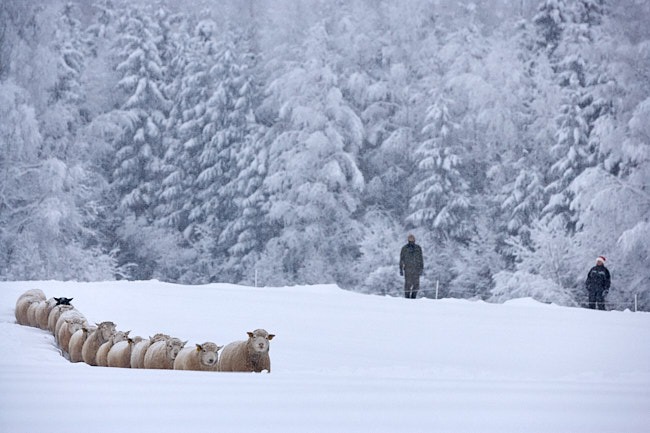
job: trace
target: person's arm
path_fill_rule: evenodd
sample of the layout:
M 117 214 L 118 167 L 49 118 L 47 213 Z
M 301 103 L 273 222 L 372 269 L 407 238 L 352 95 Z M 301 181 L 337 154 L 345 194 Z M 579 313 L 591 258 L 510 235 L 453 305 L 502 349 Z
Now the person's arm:
M 585 287 L 587 290 L 591 290 L 592 282 L 591 273 L 593 269 L 592 267 L 588 273 L 587 277 L 585 281 Z

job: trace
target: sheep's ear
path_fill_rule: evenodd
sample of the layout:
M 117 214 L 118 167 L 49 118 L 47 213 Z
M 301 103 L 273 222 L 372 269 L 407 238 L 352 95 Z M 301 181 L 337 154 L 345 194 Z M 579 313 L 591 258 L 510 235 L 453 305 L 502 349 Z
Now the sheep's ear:
M 199 352 L 203 350 L 201 345 L 200 344 L 196 344 L 196 348 L 197 352 Z
M 268 336 L 268 340 L 272 340 L 275 336 L 274 334 L 269 334 Z
M 130 329 L 129 331 L 127 331 L 125 332 L 125 336 L 128 337 L 128 336 L 131 331 Z
M 54 297 L 53 299 L 58 303 L 59 302 L 61 298 Z
M 182 347 L 186 347 L 185 346 L 188 342 L 190 340 L 185 340 L 187 341 L 183 342 Z
M 247 333 L 249 337 L 249 338 L 253 338 L 254 337 L 254 333 L 252 332 L 247 332 Z
M 217 346 L 216 352 L 217 350 L 217 352 L 222 349 L 223 349 L 224 346 L 223 345 L 221 346 Z
M 100 324 L 96 322 L 95 323 L 95 324 L 98 328 L 100 325 Z

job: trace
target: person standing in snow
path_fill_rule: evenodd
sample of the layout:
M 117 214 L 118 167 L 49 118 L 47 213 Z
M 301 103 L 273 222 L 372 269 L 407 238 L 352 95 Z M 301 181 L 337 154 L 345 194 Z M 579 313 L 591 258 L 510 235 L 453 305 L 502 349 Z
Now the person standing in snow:
M 408 243 L 401 249 L 399 267 L 400 275 L 405 277 L 405 298 L 416 299 L 419 288 L 419 279 L 423 272 L 423 259 L 421 247 L 415 243 L 415 238 L 413 234 L 409 234 L 407 239 Z
M 596 309 L 605 310 L 605 298 L 609 290 L 611 282 L 610 274 L 608 270 L 605 266 L 606 258 L 603 256 L 599 256 L 596 260 L 596 266 L 592 267 L 588 274 L 585 285 L 589 296 L 589 302 L 588 307 L 591 309 Z

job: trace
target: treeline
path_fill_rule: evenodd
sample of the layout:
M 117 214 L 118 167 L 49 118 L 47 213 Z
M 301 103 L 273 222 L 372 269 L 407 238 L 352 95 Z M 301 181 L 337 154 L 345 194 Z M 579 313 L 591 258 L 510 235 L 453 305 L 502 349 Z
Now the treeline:
M 650 7 L 642 2 L 607 2 L 600 0 L 522 2 L 513 11 L 508 1 L 489 4 L 440 0 L 322 2 L 318 1 L 203 1 L 181 6 L 118 1 L 78 2 L 4 0 L 0 12 L 0 279 L 156 279 L 186 283 L 224 282 L 275 285 L 335 282 L 346 288 L 373 293 L 399 294 L 398 254 L 408 232 L 414 233 L 425 254 L 424 295 L 454 296 L 498 301 L 521 295 L 572 306 L 585 302 L 584 277 L 598 255 L 607 255 L 613 276 L 611 307 L 626 309 L 637 294 L 641 308 L 650 309 L 650 29 Z

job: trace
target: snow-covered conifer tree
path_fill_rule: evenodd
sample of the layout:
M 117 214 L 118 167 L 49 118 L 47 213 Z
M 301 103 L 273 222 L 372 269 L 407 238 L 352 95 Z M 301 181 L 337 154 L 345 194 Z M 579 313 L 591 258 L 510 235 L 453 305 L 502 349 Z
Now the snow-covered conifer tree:
M 132 8 L 120 23 L 119 38 L 115 46 L 118 63 L 116 69 L 122 75 L 117 87 L 124 95 L 119 114 L 127 125 L 117 146 L 112 182 L 118 194 L 121 208 L 140 216 L 151 217 L 155 203 L 156 194 L 160 186 L 160 171 L 161 159 L 164 154 L 163 137 L 164 125 L 169 107 L 169 102 L 161 89 L 163 82 L 163 68 L 156 43 L 158 29 L 153 21 L 140 9 Z
M 544 212 L 549 221 L 554 220 L 558 228 L 563 227 L 571 234 L 575 229 L 576 216 L 571 209 L 572 196 L 566 187 L 586 168 L 595 166 L 599 162 L 598 145 L 590 136 L 595 121 L 607 111 L 608 101 L 594 97 L 594 90 L 599 84 L 602 73 L 598 71 L 599 65 L 593 55 L 594 49 L 594 41 L 599 30 L 598 26 L 602 21 L 603 9 L 596 2 L 589 0 L 584 2 L 576 2 L 566 13 L 568 18 L 565 23 L 564 31 L 554 52 L 550 57 L 555 66 L 559 84 L 563 97 L 556 121 L 557 125 L 556 140 L 550 150 L 553 161 L 550 172 L 550 182 L 547 188 L 550 197 Z
M 267 127 L 259 122 L 255 113 L 261 102 L 262 96 L 260 73 L 259 35 L 256 28 L 259 24 L 253 10 L 248 9 L 242 19 L 245 23 L 241 32 L 236 33 L 236 45 L 239 65 L 232 89 L 235 103 L 230 116 L 230 128 L 239 132 L 233 135 L 230 155 L 228 180 L 223 189 L 223 199 L 232 203 L 233 211 L 225 223 L 219 242 L 226 251 L 220 273 L 228 275 L 228 280 L 253 282 L 254 276 L 253 270 L 258 257 L 270 235 L 263 210 L 265 198 L 263 183 L 268 164 L 264 136 Z
M 356 255 L 357 225 L 350 216 L 359 209 L 360 199 L 365 183 L 357 164 L 357 156 L 363 137 L 362 122 L 343 97 L 335 72 L 328 61 L 327 34 L 322 24 L 317 24 L 304 46 L 304 62 L 294 64 L 270 84 L 271 96 L 276 104 L 279 121 L 276 125 L 279 130 L 269 147 L 269 165 L 264 187 L 269 196 L 267 207 L 269 222 L 279 228 L 277 235 L 268 242 L 260 266 L 269 270 L 279 267 L 288 281 L 308 283 L 320 278 L 329 281 L 345 281 L 346 273 L 343 265 Z
M 564 29 L 565 22 L 568 20 L 567 15 L 567 7 L 564 0 L 544 0 L 540 5 L 535 16 L 533 17 L 533 21 L 538 29 L 538 37 L 537 42 L 540 47 L 550 55 L 554 52 L 561 40 Z
M 467 218 L 470 206 L 468 198 L 468 184 L 462 176 L 459 167 L 462 162 L 461 150 L 456 139 L 458 135 L 458 124 L 454 122 L 449 112 L 450 100 L 440 96 L 428 110 L 426 121 L 427 123 L 422 132 L 426 138 L 416 150 L 418 184 L 415 187 L 409 205 L 411 212 L 406 220 L 416 226 L 426 227 L 436 233 L 438 239 L 465 239 L 471 226 Z
M 181 70 L 177 86 L 174 91 L 175 95 L 166 128 L 168 144 L 163 160 L 161 188 L 158 199 L 159 204 L 156 212 L 159 223 L 184 232 L 191 224 L 189 214 L 197 203 L 197 191 L 196 180 L 200 172 L 199 155 L 209 138 L 203 131 L 210 121 L 207 104 L 215 85 L 209 72 L 214 63 L 217 50 L 217 26 L 212 20 L 201 20 L 196 25 L 182 50 L 182 54 L 172 60 L 178 63 L 177 68 Z M 193 235 L 191 227 L 185 236 L 189 241 Z

